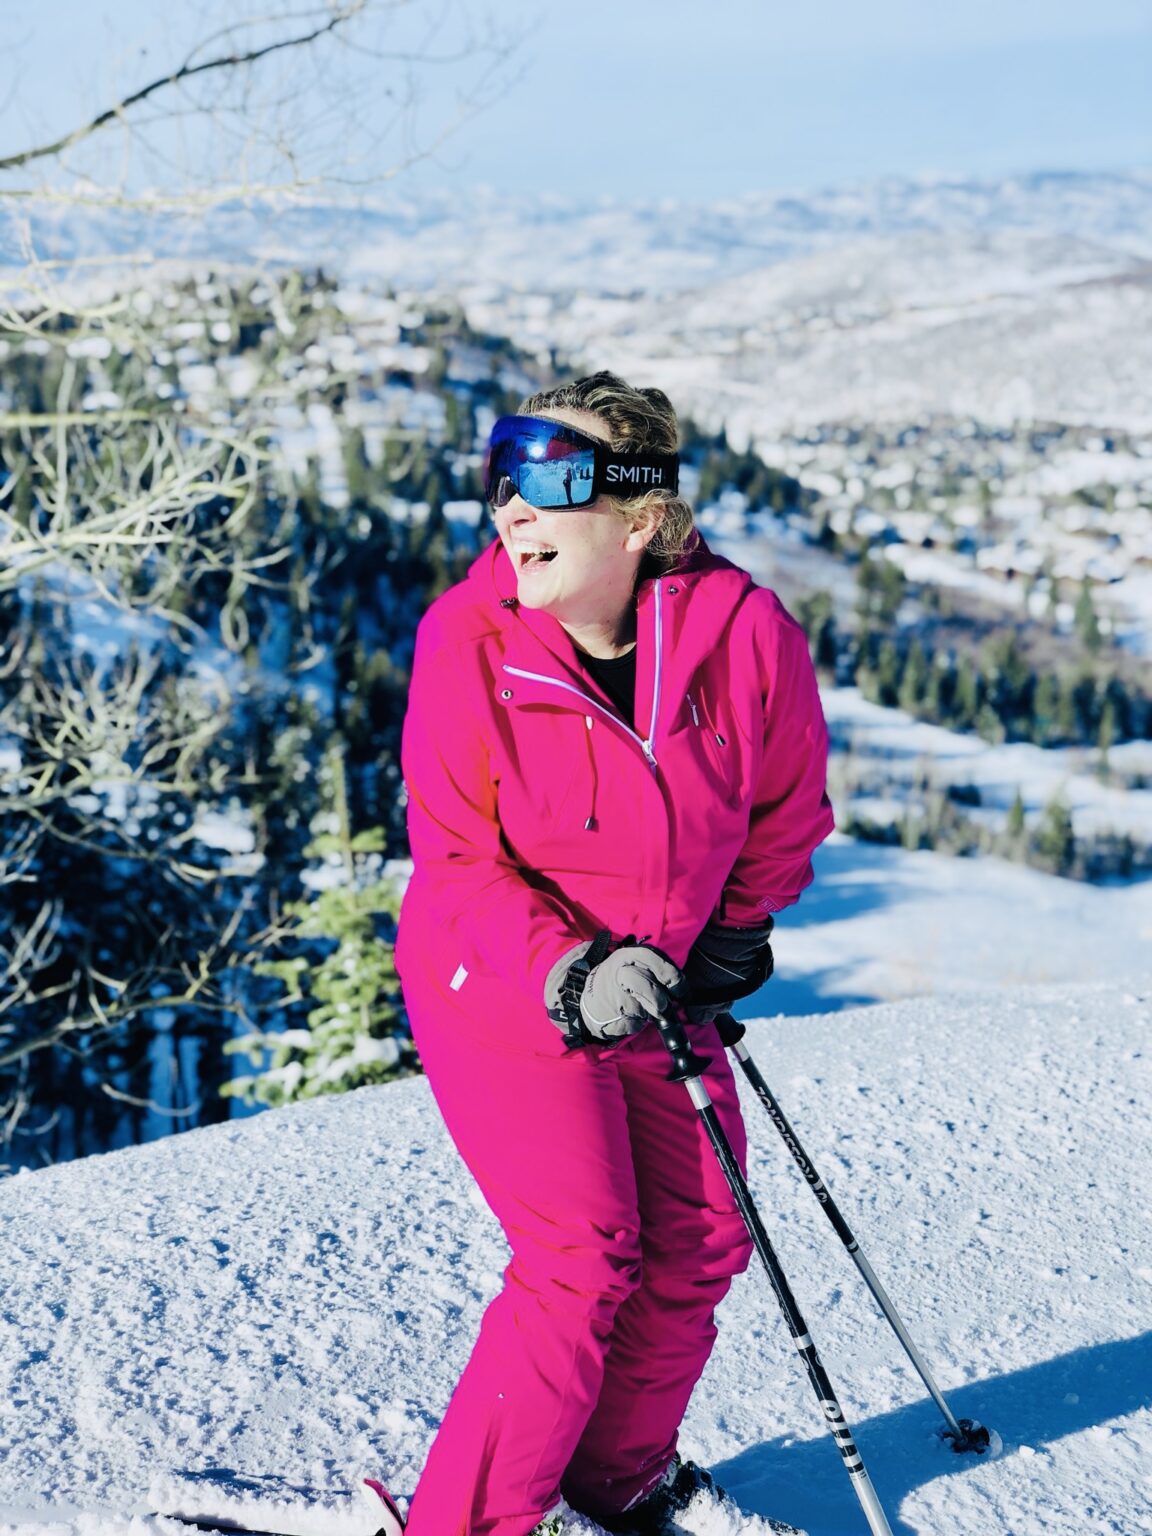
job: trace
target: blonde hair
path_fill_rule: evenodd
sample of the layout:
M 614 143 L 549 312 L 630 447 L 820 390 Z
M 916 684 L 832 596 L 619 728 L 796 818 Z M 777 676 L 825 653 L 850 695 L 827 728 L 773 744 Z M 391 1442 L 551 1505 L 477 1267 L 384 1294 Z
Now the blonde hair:
M 638 389 L 607 370 L 529 396 L 519 407 L 520 414 L 532 415 L 559 409 L 587 412 L 601 419 L 608 431 L 608 439 L 613 450 L 672 454 L 679 450 L 679 431 L 675 412 L 666 394 L 657 387 Z M 680 495 L 652 489 L 633 498 L 609 497 L 615 509 L 636 526 L 645 522 L 648 511 L 660 507 L 664 514 L 645 552 L 645 561 L 658 572 L 672 571 L 681 560 L 694 529 L 693 507 Z

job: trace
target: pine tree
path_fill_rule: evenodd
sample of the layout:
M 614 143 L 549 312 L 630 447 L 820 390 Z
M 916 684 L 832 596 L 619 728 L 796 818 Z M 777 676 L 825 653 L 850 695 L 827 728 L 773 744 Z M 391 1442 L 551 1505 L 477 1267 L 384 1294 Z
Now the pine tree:
M 818 669 L 834 671 L 839 657 L 839 648 L 831 593 L 823 589 L 801 596 L 797 603 L 796 615 L 807 635 L 813 662 Z
M 972 728 L 975 724 L 981 702 L 981 691 L 979 679 L 970 658 L 966 656 L 961 658 L 957 670 L 954 705 L 957 726 L 963 730 Z
M 355 509 L 365 507 L 370 501 L 371 466 L 367 453 L 363 431 L 358 426 L 345 433 L 342 446 L 347 495 L 350 507 Z
M 878 702 L 888 707 L 896 706 L 901 670 L 901 663 L 899 653 L 892 639 L 886 639 L 881 646 L 877 663 L 876 688 Z
M 395 921 L 400 901 L 391 882 L 373 875 L 373 865 L 385 845 L 382 829 L 351 833 L 343 750 L 335 745 L 328 755 L 327 772 L 332 807 L 327 819 L 335 829 L 321 831 L 305 849 L 306 856 L 317 861 L 310 898 L 288 905 L 289 942 L 303 952 L 255 965 L 255 973 L 279 981 L 284 988 L 283 1006 L 304 1005 L 306 1024 L 281 1031 L 256 1030 L 225 1045 L 228 1054 L 246 1053 L 253 1067 L 270 1058 L 260 1072 L 223 1085 L 223 1095 L 275 1106 L 389 1080 L 420 1070 L 403 1014 L 392 943 L 376 931 L 380 913 Z
M 1064 742 L 1072 742 L 1078 740 L 1079 732 L 1077 709 L 1077 684 L 1074 679 L 1066 677 L 1060 680 L 1056 726 L 1057 739 Z
M 984 652 L 984 670 L 987 681 L 986 704 L 1003 728 L 999 740 L 1029 720 L 1031 713 L 1033 681 L 1031 672 L 1022 654 L 1015 633 L 996 635 L 986 646 Z
M 1112 698 L 1105 695 L 1100 722 L 1097 740 L 1099 755 L 1097 771 L 1101 779 L 1107 779 L 1110 775 L 1109 750 L 1115 739 L 1115 710 Z
M 1033 738 L 1039 745 L 1046 746 L 1052 744 L 1058 725 L 1060 702 L 1060 690 L 1058 681 L 1054 674 L 1046 671 L 1039 677 L 1033 699 Z
M 1022 840 L 1026 828 L 1025 807 L 1021 790 L 1017 787 L 1014 799 L 1009 810 L 1006 825 L 1006 833 L 1009 840 L 1013 845 L 1019 845 Z
M 1034 850 L 1042 866 L 1057 874 L 1066 875 L 1071 868 L 1075 852 L 1075 841 L 1070 810 L 1062 799 L 1055 797 L 1044 808 L 1041 824 L 1034 838 Z
M 945 667 L 935 663 L 928 665 L 927 685 L 925 690 L 920 713 L 923 718 L 933 723 L 942 723 L 945 718 L 945 681 L 947 674 Z
M 924 699 L 928 685 L 928 666 L 922 646 L 918 640 L 912 643 L 906 658 L 898 690 L 898 702 L 901 708 L 914 715 Z
M 1102 701 L 1096 678 L 1091 671 L 1084 670 L 1072 686 L 1072 703 L 1075 721 L 1075 739 L 1087 745 L 1094 741 L 1098 733 Z
M 1089 652 L 1094 653 L 1100 649 L 1103 637 L 1096 612 L 1089 580 L 1086 576 L 1082 582 L 1074 613 L 1074 621 L 1076 632 Z
M 1002 720 L 990 703 L 986 701 L 979 707 L 974 724 L 977 733 L 986 740 L 998 745 L 1004 742 L 1007 734 Z
M 884 558 L 874 559 L 866 549 L 861 559 L 857 573 L 857 590 L 856 611 L 865 633 L 875 625 L 887 629 L 893 624 L 905 594 L 906 579 L 900 568 Z

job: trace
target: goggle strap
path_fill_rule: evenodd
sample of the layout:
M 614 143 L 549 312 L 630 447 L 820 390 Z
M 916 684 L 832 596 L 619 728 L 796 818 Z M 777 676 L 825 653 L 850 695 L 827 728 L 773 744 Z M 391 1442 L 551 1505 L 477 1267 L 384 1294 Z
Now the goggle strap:
M 678 489 L 679 456 L 658 454 L 617 454 L 606 448 L 598 448 L 595 455 L 594 490 L 596 495 L 605 494 L 621 497 L 637 497 L 649 491 L 660 490 L 675 493 Z

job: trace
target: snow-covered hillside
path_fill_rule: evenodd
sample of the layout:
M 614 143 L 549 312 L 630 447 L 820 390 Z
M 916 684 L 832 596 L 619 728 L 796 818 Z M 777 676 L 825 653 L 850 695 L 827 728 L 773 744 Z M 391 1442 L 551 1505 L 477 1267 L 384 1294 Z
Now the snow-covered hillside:
M 36 205 L 0 217 L 0 263 L 24 270 L 29 250 L 63 264 L 100 253 L 142 253 L 135 280 L 150 281 L 167 266 L 321 265 L 345 282 L 459 295 L 473 323 L 543 351 L 558 347 L 576 366 L 606 366 L 658 381 L 702 421 L 727 424 L 734 441 L 850 418 L 893 422 L 935 413 L 998 422 L 1052 419 L 1145 430 L 1152 419 L 1152 173 L 1043 173 L 991 181 L 888 179 L 802 193 L 760 193 L 710 204 L 583 203 L 553 195 L 525 201 L 476 189 L 471 199 L 430 194 L 354 208 L 300 201 L 282 209 L 232 207 L 189 219 Z
M 829 688 L 821 696 L 835 747 L 854 752 L 870 764 L 883 765 L 890 783 L 901 785 L 905 795 L 909 784 L 926 777 L 936 785 L 970 790 L 979 795 L 980 815 L 989 825 L 1001 824 L 1018 791 L 1028 812 L 1035 813 L 1058 796 L 1067 804 L 1076 835 L 1104 832 L 1128 833 L 1143 843 L 1152 843 L 1152 790 L 1129 788 L 1129 782 L 1152 783 L 1152 742 L 1130 741 L 1109 750 L 1109 778 L 1102 780 L 1099 768 L 1100 752 L 1081 748 L 1043 748 L 1024 742 L 992 744 L 976 735 L 950 731 L 913 718 L 904 711 L 868 703 L 855 688 Z M 890 809 L 876 805 L 869 807 L 879 819 L 899 819 L 899 801 Z M 836 797 L 841 813 L 847 808 L 843 797 Z
M 587 289 L 622 295 L 677 291 L 728 279 L 765 265 L 873 238 L 942 235 L 1069 236 L 1131 256 L 1152 258 L 1152 169 L 1124 173 L 1042 172 L 998 179 L 889 177 L 816 189 L 757 192 L 712 202 L 573 199 L 559 190 L 537 189 L 530 200 L 477 186 L 470 196 L 400 185 L 384 199 L 344 205 L 300 197 L 274 209 L 262 204 L 151 215 L 92 205 L 26 204 L 0 218 L 0 261 L 19 268 L 27 259 L 26 228 L 38 255 L 66 262 L 98 252 L 147 252 L 149 263 L 175 259 L 217 263 L 263 260 L 321 264 L 347 278 L 379 277 L 399 285 L 456 287 L 491 283 L 517 291 L 560 292 Z
M 763 991 L 736 1009 L 741 1018 L 777 1012 L 788 1015 L 840 1009 L 853 1004 L 1047 984 L 1141 983 L 1152 976 L 1152 880 L 1103 887 L 1058 878 L 992 858 L 966 859 L 862 843 L 835 834 L 815 855 L 816 880 L 798 906 L 782 914 L 773 940 L 778 972 Z
M 410 1080 L 23 1176 L 0 1185 L 0 1529 L 49 1536 L 166 1536 L 173 1529 L 148 1513 L 180 1504 L 316 1536 L 348 1536 L 372 1529 L 371 1515 L 345 1494 L 368 1472 L 407 1495 L 507 1255 L 499 1231 L 455 1158 L 423 1080 Z M 999 1532 L 1022 1536 L 1137 1536 L 1152 1520 L 1148 1462 L 1152 1449 L 1152 1225 L 1145 1186 L 1152 1131 L 1148 1042 L 1152 995 L 1142 987 L 1011 989 L 754 1023 L 750 1045 L 932 1365 L 954 1411 L 993 1425 L 1006 1445 L 999 1460 L 957 1458 L 935 1438 L 938 1418 L 756 1101 L 747 1100 L 753 1186 L 898 1536 Z M 722 1309 L 720 1342 L 685 1422 L 684 1446 L 714 1466 L 749 1509 L 780 1514 L 819 1536 L 853 1536 L 865 1527 L 760 1270 L 741 1277 Z
M 694 292 L 690 303 L 671 306 L 661 300 L 585 302 L 518 317 L 510 332 L 521 342 L 545 334 L 583 365 L 607 357 L 627 376 L 654 377 L 704 421 L 725 421 L 736 442 L 834 421 L 899 422 L 929 416 L 972 418 L 994 424 L 1049 419 L 1146 430 L 1151 422 L 1152 285 L 1146 260 L 1013 231 L 991 239 L 981 235 L 907 235 L 868 239 L 815 255 L 793 258 Z M 491 323 L 495 315 L 479 307 L 476 316 Z

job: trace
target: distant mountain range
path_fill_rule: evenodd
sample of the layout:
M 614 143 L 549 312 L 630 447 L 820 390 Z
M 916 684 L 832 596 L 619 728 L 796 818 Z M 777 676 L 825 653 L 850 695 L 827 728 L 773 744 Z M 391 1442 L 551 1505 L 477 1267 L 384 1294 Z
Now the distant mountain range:
M 302 201 L 288 207 L 230 206 L 185 217 L 89 207 L 42 206 L 0 213 L 0 264 L 24 266 L 23 218 L 39 257 L 90 272 L 92 257 L 115 254 L 136 266 L 320 265 L 347 282 L 457 295 L 477 324 L 539 349 L 557 348 L 575 366 L 608 364 L 661 382 L 705 419 L 724 419 L 753 436 L 851 417 L 897 420 L 927 414 L 974 416 L 988 421 L 1044 418 L 1152 428 L 1152 170 L 1119 174 L 1043 172 L 996 181 L 882 180 L 799 195 L 755 194 L 712 204 L 580 202 L 549 196 L 518 198 L 477 189 L 464 200 L 433 192 L 364 207 Z
M 514 197 L 477 188 L 466 200 L 434 191 L 357 205 L 304 200 L 284 206 L 234 204 L 182 216 L 167 209 L 153 214 L 89 205 L 0 205 L 0 263 L 24 265 L 20 221 L 28 217 L 39 257 L 80 263 L 99 253 L 149 253 L 157 259 L 321 262 L 345 276 L 379 275 L 404 286 L 430 282 L 455 286 L 489 282 L 552 292 L 569 288 L 624 294 L 700 286 L 756 268 L 871 238 L 923 235 L 1025 234 L 1074 237 L 1131 256 L 1152 257 L 1152 173 L 1152 169 L 1122 174 L 1043 172 L 995 181 L 884 179 L 802 194 L 755 194 L 708 204 L 566 200 L 551 194 Z

